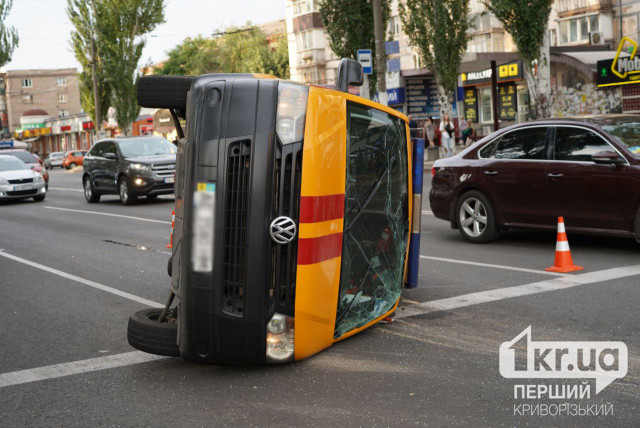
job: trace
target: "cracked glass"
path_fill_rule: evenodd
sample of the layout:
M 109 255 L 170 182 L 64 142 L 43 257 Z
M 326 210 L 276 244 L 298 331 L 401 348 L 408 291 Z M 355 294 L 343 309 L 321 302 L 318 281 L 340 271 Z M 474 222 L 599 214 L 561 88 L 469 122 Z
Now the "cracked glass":
M 409 229 L 408 212 L 408 168 L 406 130 L 404 121 L 387 113 L 355 103 L 347 103 L 347 156 L 346 189 L 341 278 L 334 336 L 337 338 L 352 330 L 363 326 L 389 311 L 401 294 Z

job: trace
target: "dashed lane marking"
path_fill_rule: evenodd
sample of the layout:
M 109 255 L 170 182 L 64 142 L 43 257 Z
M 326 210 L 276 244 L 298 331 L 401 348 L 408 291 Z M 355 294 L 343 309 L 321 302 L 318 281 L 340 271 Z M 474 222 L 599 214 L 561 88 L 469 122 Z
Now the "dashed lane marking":
M 141 221 L 164 224 L 171 224 L 171 222 L 145 218 L 140 217 L 117 214 L 84 210 L 72 209 L 59 207 L 49 206 L 48 205 L 43 207 L 48 209 L 79 213 L 116 217 L 120 218 L 124 218 Z
M 640 265 L 622 267 L 563 277 L 517 286 L 490 290 L 422 303 L 401 308 L 396 312 L 395 318 L 403 318 L 443 311 L 447 311 L 480 304 L 493 302 L 505 299 L 561 290 L 585 285 L 598 283 L 633 276 L 640 275 Z
M 152 307 L 164 308 L 164 305 L 132 294 L 124 291 L 120 290 L 89 280 L 37 263 L 2 251 L 0 251 L 0 256 L 31 266 L 36 268 L 85 285 L 106 292 Z

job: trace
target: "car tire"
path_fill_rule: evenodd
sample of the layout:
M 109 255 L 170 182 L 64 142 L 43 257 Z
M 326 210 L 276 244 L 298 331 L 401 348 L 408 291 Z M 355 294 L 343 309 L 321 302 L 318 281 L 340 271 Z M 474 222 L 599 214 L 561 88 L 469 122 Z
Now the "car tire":
M 496 221 L 494 210 L 489 201 L 481 192 L 473 190 L 463 194 L 459 199 L 456 205 L 455 218 L 459 231 L 466 240 L 473 243 L 486 243 L 494 240 L 499 236 L 499 232 Z
M 131 315 L 128 322 L 127 333 L 127 339 L 129 344 L 133 347 L 141 351 L 157 355 L 176 357 L 180 357 L 180 352 L 177 343 L 177 324 L 168 322 L 161 323 L 157 321 L 163 309 L 159 308 L 151 308 L 138 311 Z
M 34 201 L 38 202 L 42 202 L 45 199 L 46 193 L 45 194 L 41 194 L 33 197 Z
M 136 204 L 137 200 L 137 196 L 132 194 L 129 185 L 127 178 L 123 176 L 119 179 L 118 184 L 118 194 L 123 205 L 132 205 Z
M 69 169 L 73 169 L 73 168 L 77 167 L 77 163 L 73 162 L 71 164 L 70 162 Z
M 84 194 L 85 198 L 88 203 L 96 203 L 100 201 L 100 194 L 96 192 L 93 186 L 89 177 L 88 176 L 84 178 L 83 184 Z

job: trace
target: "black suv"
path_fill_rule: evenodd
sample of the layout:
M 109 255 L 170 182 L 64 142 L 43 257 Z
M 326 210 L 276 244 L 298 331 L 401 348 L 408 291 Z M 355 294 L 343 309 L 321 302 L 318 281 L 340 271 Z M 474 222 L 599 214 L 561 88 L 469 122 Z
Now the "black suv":
M 83 188 L 86 200 L 90 203 L 99 202 L 101 194 L 118 194 L 123 205 L 135 204 L 139 196 L 154 198 L 162 194 L 173 194 L 174 189 L 177 147 L 162 137 L 132 137 L 103 140 L 96 143 L 86 155 L 84 159 Z

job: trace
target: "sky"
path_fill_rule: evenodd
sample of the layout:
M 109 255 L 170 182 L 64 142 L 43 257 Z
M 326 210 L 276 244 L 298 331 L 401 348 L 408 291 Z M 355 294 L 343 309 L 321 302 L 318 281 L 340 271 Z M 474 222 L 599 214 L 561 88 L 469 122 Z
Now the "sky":
M 165 0 L 165 23 L 158 26 L 147 38 L 147 43 L 139 65 L 159 62 L 167 58 L 165 53 L 187 37 L 210 34 L 216 30 L 232 25 L 242 25 L 249 21 L 257 25 L 285 17 L 285 0 Z M 3 69 L 10 70 L 79 67 L 69 45 L 70 33 L 74 30 L 65 13 L 67 0 L 13 0 L 13 6 L 5 24 L 13 26 L 18 30 L 20 43 L 12 55 L 12 61 L 5 65 Z

